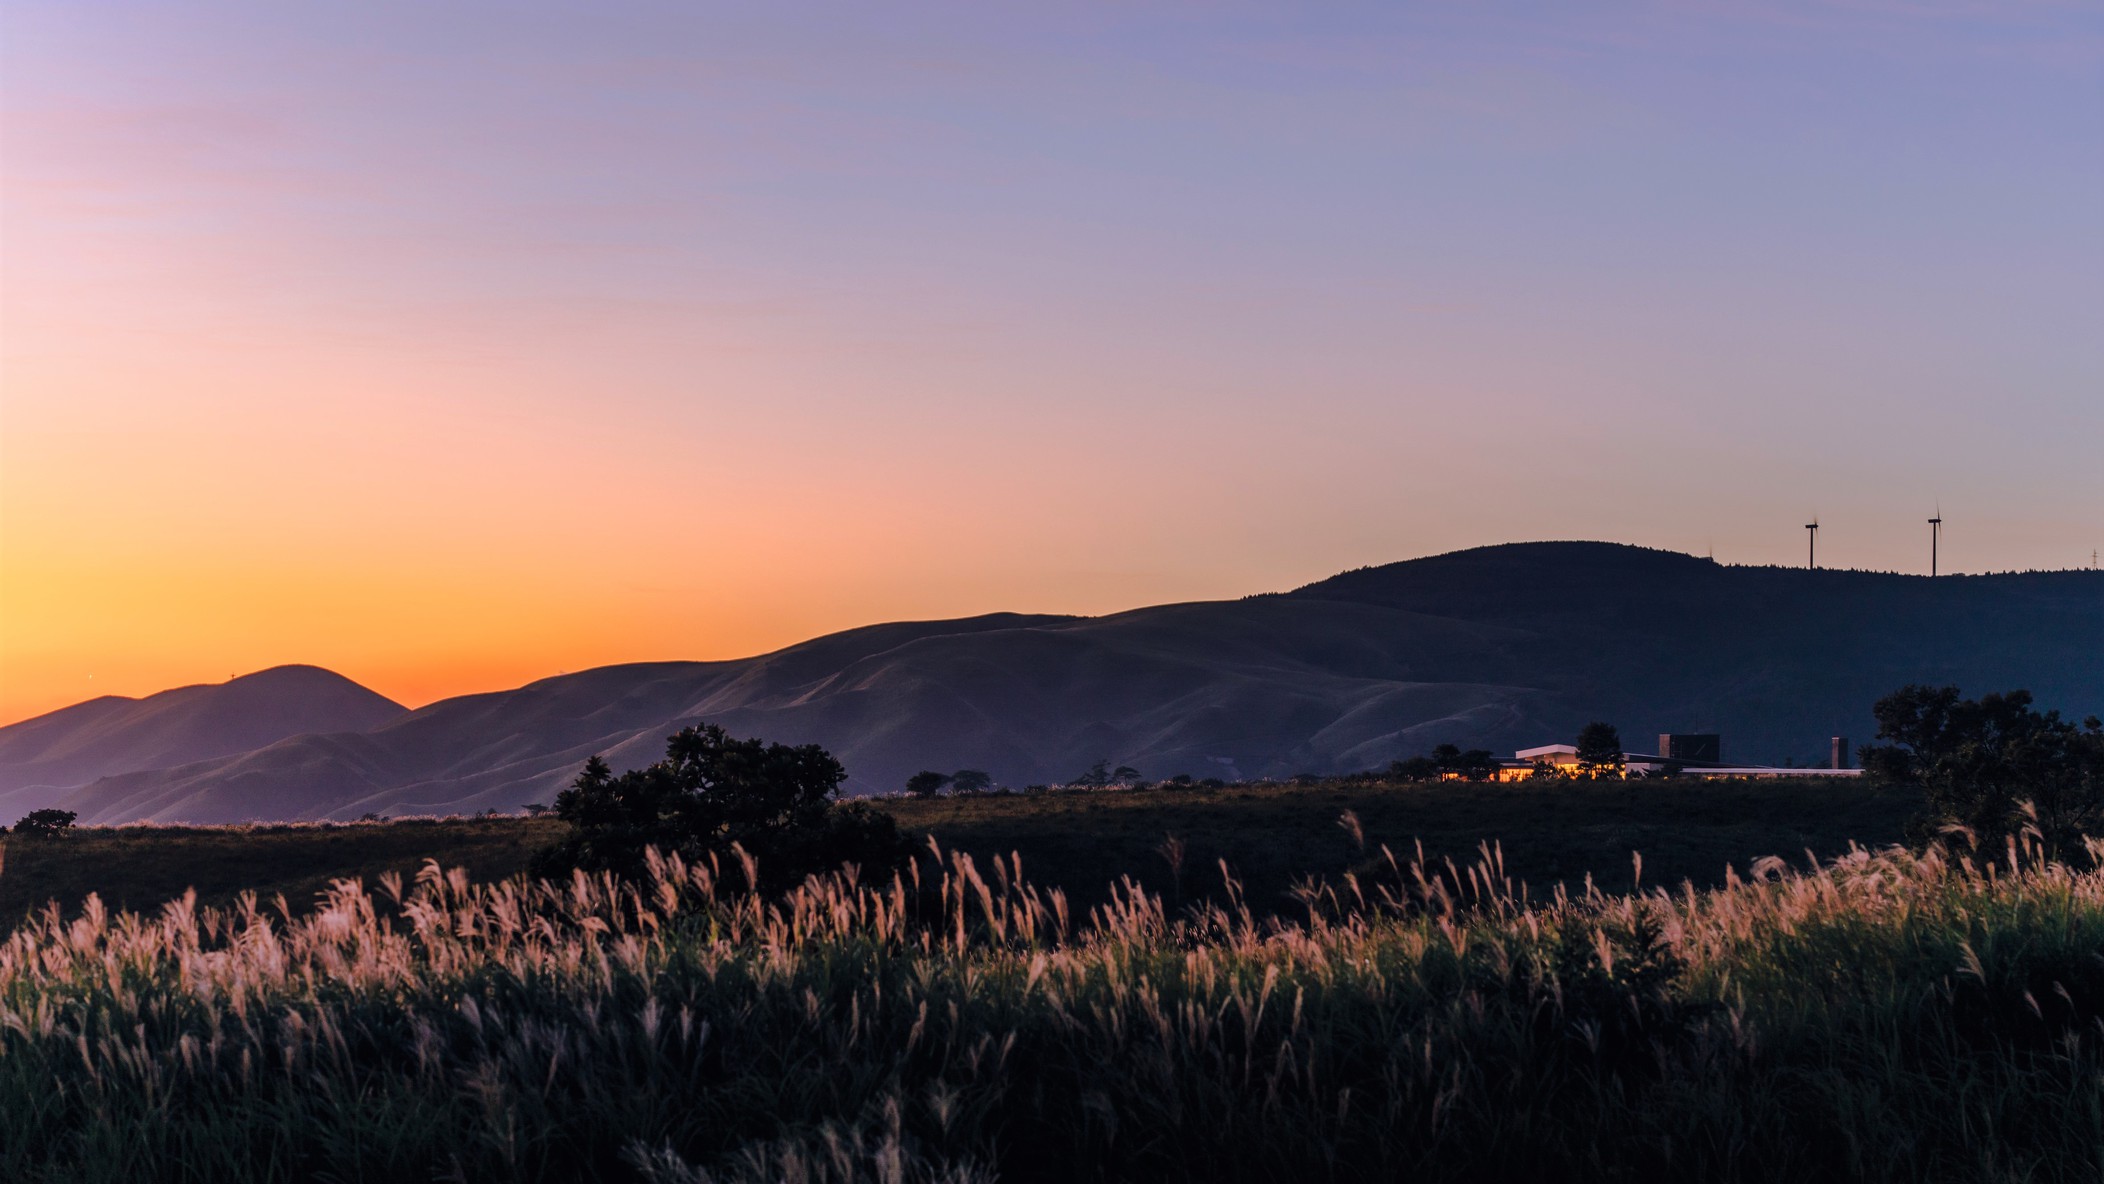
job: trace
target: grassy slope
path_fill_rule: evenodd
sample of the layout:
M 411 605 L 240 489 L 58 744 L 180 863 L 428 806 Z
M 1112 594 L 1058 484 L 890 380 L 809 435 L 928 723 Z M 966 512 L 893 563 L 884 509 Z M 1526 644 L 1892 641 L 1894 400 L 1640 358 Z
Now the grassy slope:
M 1216 862 L 1225 857 L 1260 910 L 1282 905 L 1295 877 L 1336 874 L 1362 859 L 1336 821 L 1346 809 L 1360 817 L 1370 850 L 1387 843 L 1399 853 L 1421 838 L 1429 855 L 1469 862 L 1479 841 L 1501 842 L 1510 874 L 1537 887 L 1593 873 L 1604 888 L 1629 886 L 1632 850 L 1643 853 L 1646 883 L 1718 883 L 1725 867 L 1775 853 L 1797 861 L 1807 847 L 1830 856 L 1855 841 L 1874 846 L 1894 842 L 1912 799 L 1855 785 L 1810 782 L 1702 783 L 1581 785 L 1250 786 L 1213 790 L 1158 790 L 883 802 L 904 827 L 980 857 L 1017 852 L 1034 882 L 1065 887 L 1079 905 L 1099 902 L 1115 877 L 1132 874 L 1152 891 L 1175 895 L 1169 869 L 1158 849 L 1171 833 L 1185 844 L 1183 893 L 1211 895 L 1220 882 Z M 522 871 L 533 850 L 561 832 L 560 823 L 499 817 L 361 825 L 90 829 L 56 844 L 7 840 L 0 875 L 0 917 L 14 918 L 52 898 L 73 904 L 95 891 L 111 906 L 147 910 L 194 887 L 206 904 L 227 904 L 244 889 L 304 907 L 333 878 L 415 871 L 426 858 L 467 869 L 478 880 Z
M 31 1184 L 216 1184 L 430 1180 L 668 1184 L 979 1184 L 1587 1181 L 1791 1181 L 1795 1184 L 2095 1184 L 2104 1163 L 2104 874 L 2016 859 L 1987 875 L 1943 859 L 1890 852 L 1709 893 L 1519 902 L 1501 894 L 1418 890 L 1438 869 L 1386 883 L 1405 897 L 1274 928 L 1216 911 L 1183 916 L 1141 895 L 1069 931 L 1035 890 L 958 865 L 918 894 L 816 881 L 779 900 L 754 899 L 672 866 L 641 888 L 426 880 L 395 896 L 340 892 L 324 911 L 291 920 L 176 908 L 152 923 L 89 913 L 73 923 L 33 921 L 0 948 L 0 1179 Z
M 148 911 L 194 887 L 204 904 L 229 904 L 241 891 L 255 891 L 266 904 L 280 892 L 295 906 L 305 906 L 336 877 L 363 877 L 370 886 L 376 876 L 391 869 L 412 875 L 426 858 L 469 869 L 476 878 L 506 876 L 522 869 L 534 849 L 551 841 L 562 829 L 557 823 L 513 818 L 421 820 L 325 827 L 307 825 L 87 828 L 59 841 L 5 840 L 4 865 L 0 865 L 0 916 L 11 920 L 53 898 L 72 906 L 94 891 L 111 907 Z
M 1799 863 L 1807 847 L 1824 856 L 1842 853 L 1851 841 L 1874 847 L 1899 842 L 1902 823 L 1918 807 L 1911 795 L 1808 780 L 1731 783 L 1470 784 L 1266 786 L 886 802 L 907 829 L 931 831 L 944 843 L 981 856 L 1016 852 L 1033 881 L 1064 886 L 1080 901 L 1095 902 L 1112 879 L 1129 873 L 1151 891 L 1174 895 L 1168 864 L 1158 850 L 1170 834 L 1184 843 L 1183 891 L 1208 894 L 1220 881 L 1217 862 L 1226 859 L 1256 906 L 1281 903 L 1294 880 L 1304 875 L 1333 876 L 1364 860 L 1337 822 L 1346 810 L 1358 815 L 1370 853 L 1385 843 L 1401 857 L 1420 839 L 1429 857 L 1472 863 L 1478 842 L 1500 843 L 1509 875 L 1540 889 L 1561 879 L 1575 885 L 1590 872 L 1603 889 L 1626 890 L 1632 881 L 1632 851 L 1643 854 L 1645 883 L 1720 883 L 1728 862 L 1744 873 L 1751 860 L 1775 854 Z

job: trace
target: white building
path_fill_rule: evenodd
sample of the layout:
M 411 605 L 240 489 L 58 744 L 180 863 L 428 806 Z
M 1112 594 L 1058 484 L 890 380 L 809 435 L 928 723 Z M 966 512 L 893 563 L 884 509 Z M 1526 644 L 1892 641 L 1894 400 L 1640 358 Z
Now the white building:
M 1681 776 L 1706 779 L 1745 778 L 1860 777 L 1864 770 L 1853 768 L 1798 768 L 1671 760 L 1652 754 L 1624 753 L 1624 775 L 1632 777 L 1671 772 Z M 1496 778 L 1503 781 L 1520 780 L 1531 776 L 1538 766 L 1547 765 L 1564 774 L 1576 773 L 1580 767 L 1576 746 L 1568 744 L 1552 744 L 1515 751 L 1513 760 L 1501 762 Z

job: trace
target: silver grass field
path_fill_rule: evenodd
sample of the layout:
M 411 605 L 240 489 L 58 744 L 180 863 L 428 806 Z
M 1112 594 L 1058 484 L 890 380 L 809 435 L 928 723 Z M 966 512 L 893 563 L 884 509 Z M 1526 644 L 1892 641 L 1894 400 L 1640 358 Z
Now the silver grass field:
M 2096 843 L 2078 867 L 2048 859 L 2029 839 L 2001 851 L 1863 851 L 1797 870 L 1770 859 L 1719 889 L 1530 894 L 1505 876 L 1495 848 L 1469 868 L 1380 853 L 1339 882 L 1304 885 L 1292 921 L 1260 920 L 1234 903 L 1177 910 L 1129 883 L 1083 917 L 1005 858 L 986 867 L 932 849 L 911 874 L 879 885 L 836 874 L 772 899 L 744 890 L 752 869 L 653 859 L 648 881 L 478 882 L 430 863 L 414 880 L 339 881 L 312 912 L 246 899 L 224 911 L 177 899 L 150 915 L 47 907 L 0 946 L 0 1178 L 17 1181 L 703 1181 L 1428 1180 L 2096 1180 L 2104 1175 L 2104 879 Z

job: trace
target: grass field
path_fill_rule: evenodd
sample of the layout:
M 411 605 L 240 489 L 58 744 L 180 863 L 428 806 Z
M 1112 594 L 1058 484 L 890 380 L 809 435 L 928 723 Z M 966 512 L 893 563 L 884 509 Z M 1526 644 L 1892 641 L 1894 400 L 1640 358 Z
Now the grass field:
M 1798 863 L 1807 849 L 1831 857 L 1855 842 L 1874 847 L 1896 842 L 1915 799 L 1891 790 L 1810 781 L 1509 784 L 1269 785 L 883 801 L 904 828 L 981 858 L 1019 854 L 1030 879 L 1064 889 L 1080 907 L 1106 900 L 1110 885 L 1124 875 L 1175 902 L 1220 896 L 1219 860 L 1226 859 L 1259 913 L 1290 906 L 1289 889 L 1297 877 L 1334 876 L 1363 861 L 1382 843 L 1402 852 L 1422 840 L 1429 856 L 1471 862 L 1479 842 L 1497 842 L 1513 875 L 1544 891 L 1557 880 L 1579 885 L 1589 872 L 1604 889 L 1631 887 L 1633 851 L 1643 854 L 1645 883 L 1718 885 L 1728 863 L 1744 874 L 1754 859 L 1777 854 Z M 7 839 L 0 871 L 0 917 L 10 922 L 53 898 L 72 908 L 94 891 L 109 908 L 149 909 L 194 888 L 203 904 L 229 905 L 242 890 L 308 908 L 333 878 L 415 873 L 427 858 L 489 880 L 523 871 L 533 851 L 561 834 L 561 824 L 544 819 L 484 818 L 319 826 L 89 828 L 52 844 Z M 1184 846 L 1180 883 L 1160 851 L 1169 835 Z M 1346 810 L 1358 817 L 1366 842 L 1362 849 L 1337 822 Z
M 1082 916 L 1015 873 L 961 856 L 912 883 L 814 882 L 782 899 L 754 898 L 702 868 L 661 864 L 649 882 L 473 883 L 462 873 L 341 888 L 300 918 L 177 903 L 147 915 L 51 914 L 18 928 L 0 948 L 0 1179 L 43 1182 L 643 1181 L 647 1184 L 982 1184 L 999 1181 L 2096 1181 L 2104 1159 L 2104 875 L 2014 855 L 2000 864 L 1859 851 L 1815 872 L 1779 872 L 1772 861 L 1715 891 L 1517 898 L 1492 864 L 1461 872 L 1377 861 L 1294 919 L 1263 920 L 1235 907 L 1180 910 L 1138 891 Z
M 500 878 L 523 870 L 534 849 L 551 842 L 563 828 L 557 823 L 520 817 L 434 820 L 403 820 L 381 824 L 82 828 L 56 841 L 0 839 L 0 917 L 8 923 L 53 899 L 73 910 L 92 891 L 111 909 L 150 910 L 193 889 L 206 904 L 230 904 L 243 891 L 255 891 L 266 903 L 281 893 L 294 908 L 308 908 L 336 877 L 373 878 L 388 870 L 413 874 L 426 858 L 465 868 L 479 878 Z
M 1224 858 L 1259 912 L 1285 906 L 1292 882 L 1306 876 L 1335 877 L 1384 844 L 1401 853 L 1421 841 L 1429 858 L 1473 862 L 1480 842 L 1498 843 L 1510 873 L 1543 891 L 1559 880 L 1578 888 L 1589 873 L 1604 889 L 1625 890 L 1633 883 L 1632 852 L 1642 853 L 1645 883 L 1719 885 L 1729 863 L 1743 875 L 1754 860 L 1774 854 L 1798 862 L 1808 849 L 1824 857 L 1842 853 L 1852 841 L 1872 848 L 1897 842 L 1919 800 L 1904 792 L 1806 779 L 1744 782 L 1658 781 L 1476 784 L 1453 782 L 1382 784 L 1266 785 L 885 802 L 903 826 L 980 857 L 1020 853 L 1026 876 L 1065 888 L 1078 902 L 1097 903 L 1121 875 L 1169 898 L 1216 897 Z M 1180 887 L 1160 849 L 1170 835 L 1185 847 Z M 1346 810 L 1357 816 L 1365 841 L 1362 849 L 1338 823 Z

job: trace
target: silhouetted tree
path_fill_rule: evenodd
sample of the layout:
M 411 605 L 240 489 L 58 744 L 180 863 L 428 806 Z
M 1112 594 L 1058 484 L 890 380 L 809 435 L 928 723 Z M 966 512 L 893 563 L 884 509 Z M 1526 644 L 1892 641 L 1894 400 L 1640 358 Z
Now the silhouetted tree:
M 1455 762 L 1454 769 L 1466 779 L 1472 781 L 1486 781 L 1495 771 L 1497 767 L 1496 761 L 1489 750 L 1479 749 L 1470 749 L 1461 753 Z
M 835 798 L 846 771 L 819 745 L 792 746 L 731 737 L 720 726 L 704 724 L 669 737 L 664 760 L 616 777 L 600 756 L 591 757 L 577 779 L 557 796 L 554 814 L 572 825 L 570 834 L 535 859 L 535 870 L 542 875 L 565 874 L 571 869 L 610 870 L 632 877 L 643 870 L 645 849 L 652 846 L 696 860 L 715 855 L 727 860 L 734 843 L 757 859 L 762 889 L 774 890 L 799 883 L 805 876 L 853 863 L 872 874 L 889 873 L 911 853 L 891 817 L 859 803 L 840 803 Z
M 933 771 L 924 770 L 913 775 L 907 780 L 905 787 L 907 793 L 915 797 L 926 798 L 936 796 L 943 787 L 951 783 L 952 778 L 948 775 Z
M 1992 847 L 2024 826 L 2023 802 L 2032 804 L 2043 840 L 2062 856 L 2076 854 L 2080 836 L 2104 827 L 2104 723 L 2092 715 L 2079 726 L 2062 719 L 2057 711 L 2037 712 L 2026 689 L 1965 700 L 1955 686 L 1910 685 L 1878 701 L 1872 709 L 1879 724 L 1877 738 L 1891 743 L 1864 747 L 1861 753 L 1864 770 L 1884 781 L 1918 788 L 1924 795 L 1924 812 L 1909 825 L 1909 838 L 1927 843 L 1946 827 L 1961 826 Z
M 975 769 L 961 769 L 951 775 L 950 782 L 953 792 L 963 794 L 976 794 L 984 792 L 992 786 L 993 780 L 990 774 L 984 771 Z
M 77 818 L 77 812 L 53 808 L 46 808 L 33 811 L 21 818 L 11 830 L 17 837 L 37 839 L 60 837 L 72 829 Z
M 1388 776 L 1396 780 L 1424 781 L 1434 779 L 1441 773 L 1441 767 L 1436 759 L 1428 756 L 1419 756 L 1391 762 L 1388 771 Z
M 1071 784 L 1086 787 L 1099 787 L 1108 785 L 1112 777 L 1107 760 L 1099 760 L 1092 765 L 1089 770 L 1072 780 Z
M 1443 743 L 1433 749 L 1430 758 L 1441 773 L 1458 771 L 1463 752 L 1455 744 Z
M 1144 778 L 1139 770 L 1133 767 L 1125 765 L 1120 765 L 1110 773 L 1111 781 L 1124 784 L 1130 784 L 1139 782 Z
M 1585 725 L 1576 738 L 1577 759 L 1583 776 L 1592 777 L 1621 776 L 1625 766 L 1623 747 L 1617 729 L 1611 724 L 1596 721 Z

